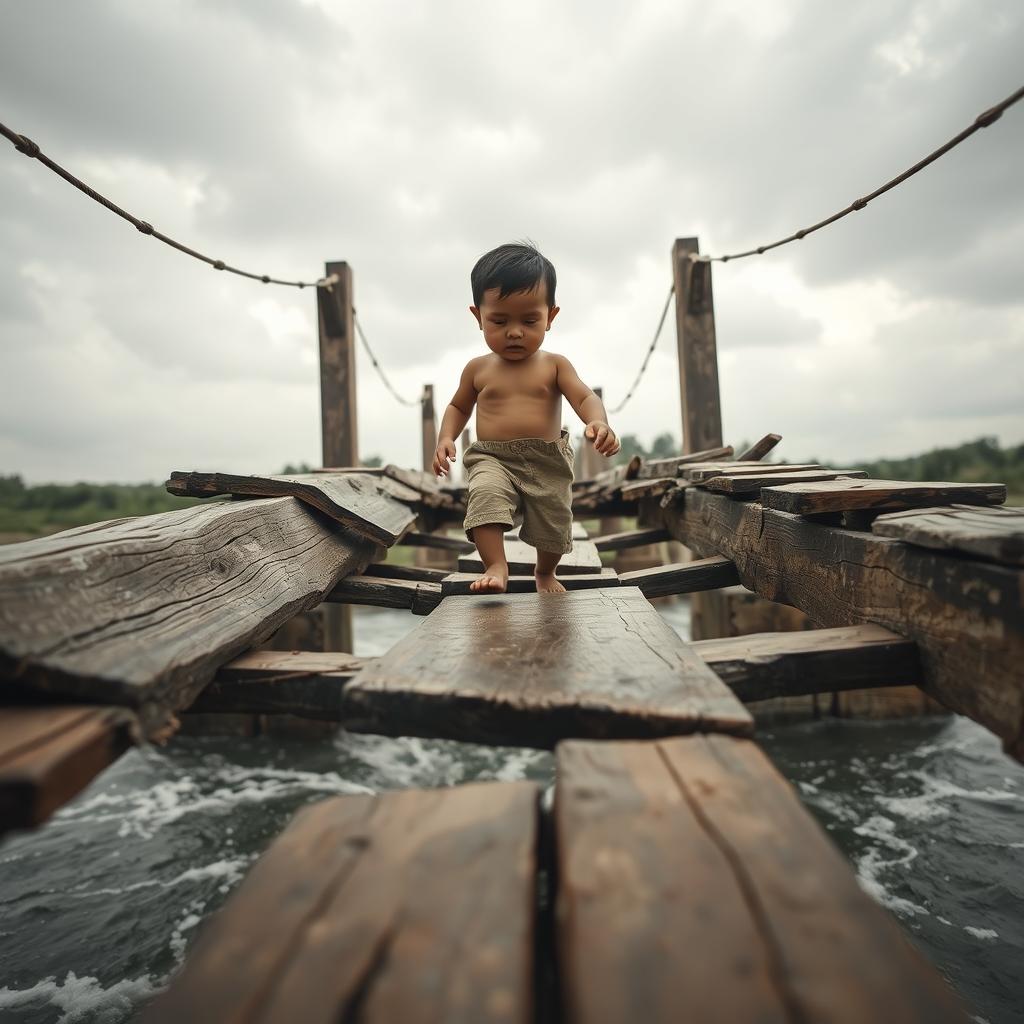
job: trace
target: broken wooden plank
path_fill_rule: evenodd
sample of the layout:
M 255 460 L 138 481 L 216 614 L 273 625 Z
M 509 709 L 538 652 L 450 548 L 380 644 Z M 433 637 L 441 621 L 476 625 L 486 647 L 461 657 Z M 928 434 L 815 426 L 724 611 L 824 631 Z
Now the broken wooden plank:
M 158 733 L 171 722 L 173 710 L 188 706 L 224 662 L 266 640 L 289 618 L 316 605 L 343 575 L 361 570 L 378 550 L 374 544 L 340 529 L 293 497 L 213 503 L 150 516 L 90 525 L 44 538 L 0 547 L 0 674 L 25 687 L 99 703 L 125 705 L 138 709 L 146 735 Z
M 740 1021 L 786 1024 L 795 1021 L 828 1021 L 834 1024 L 967 1022 L 966 1012 L 943 979 L 908 942 L 898 924 L 860 888 L 852 870 L 758 747 L 750 741 L 722 736 L 695 736 L 648 743 L 566 743 L 559 746 L 554 810 L 558 881 L 556 935 L 567 1021 L 573 1024 L 615 1024 L 629 1020 L 666 1024 L 684 1018 L 697 1024 Z
M 603 568 L 599 555 L 591 540 L 574 540 L 572 551 L 562 556 L 556 571 L 558 576 L 573 574 L 590 574 Z M 514 575 L 532 574 L 535 570 L 537 549 L 520 540 L 505 540 L 506 557 L 510 573 Z M 458 568 L 460 572 L 482 572 L 484 567 L 478 553 L 474 551 L 469 554 L 461 555 L 458 560 Z
M 938 550 L 952 550 L 1008 565 L 1024 566 L 1024 508 L 952 505 L 944 508 L 929 508 L 884 514 L 875 519 L 871 528 L 877 535 L 899 539 L 908 543 Z
M 257 1019 L 263 1024 L 324 1024 L 358 1020 L 364 1024 L 479 1024 L 529 1024 L 533 1019 L 533 964 L 538 791 L 532 783 L 477 783 L 433 791 L 409 790 L 334 798 L 306 807 L 263 855 L 223 909 L 206 922 L 181 971 L 140 1017 L 144 1024 L 208 1024 Z
M 198 497 L 228 494 L 264 498 L 292 495 L 359 534 L 380 544 L 391 546 L 415 521 L 415 513 L 401 503 L 382 493 L 374 477 L 355 474 L 309 474 L 270 476 L 238 476 L 231 473 L 171 472 L 166 488 L 171 494 Z
M 48 819 L 53 812 L 77 794 L 129 747 L 136 727 L 135 716 L 126 709 L 83 705 L 11 705 L 0 708 L 0 835 L 12 829 L 34 827 Z
M 424 547 L 463 553 L 475 550 L 474 545 L 465 538 L 452 537 L 446 534 L 432 533 L 409 532 L 398 541 L 399 545 Z
M 801 608 L 818 626 L 840 626 L 876 622 L 918 644 L 923 670 L 922 689 L 947 707 L 976 720 L 1000 736 L 1011 755 L 1024 760 L 1024 689 L 1021 685 L 1021 666 L 1024 662 L 1024 573 L 1018 570 L 917 547 L 867 533 L 840 529 L 691 487 L 682 502 L 668 509 L 642 508 L 655 521 L 663 522 L 676 539 L 701 555 L 722 554 L 735 562 L 742 584 L 762 597 Z
M 606 569 L 599 573 L 573 574 L 562 577 L 560 581 L 567 591 L 619 586 L 619 578 L 613 569 Z M 488 596 L 486 595 L 474 595 L 469 586 L 480 577 L 480 572 L 475 573 L 456 573 L 447 575 L 441 583 L 441 597 L 456 596 Z M 508 580 L 506 593 L 536 593 L 536 580 L 533 575 L 525 576 L 511 575 Z
M 805 483 L 766 487 L 761 497 L 765 507 L 801 515 L 859 510 L 892 511 L 959 503 L 976 505 L 999 504 L 1006 500 L 1006 486 L 1001 484 L 898 481 L 868 479 L 860 480 Z
M 784 696 L 919 684 L 922 678 L 920 662 L 915 644 L 877 624 L 824 629 L 755 634 L 694 642 L 693 648 L 744 703 Z
M 684 563 L 675 563 L 627 572 L 619 574 L 620 585 L 635 586 L 648 598 L 713 590 L 735 585 L 740 581 L 735 566 L 729 559 L 719 556 Z
M 597 551 L 617 551 L 639 546 L 664 542 L 671 539 L 669 534 L 662 528 L 648 528 L 626 531 L 602 536 L 592 539 Z
M 620 587 L 559 594 L 519 594 L 445 599 L 431 617 L 350 682 L 346 689 L 347 727 L 354 730 L 544 747 L 568 737 L 648 737 L 710 729 L 749 734 L 753 720 L 728 689 L 676 634 L 635 587 Z
M 667 476 L 672 477 L 677 475 L 680 468 L 689 464 L 715 460 L 729 459 L 733 454 L 734 450 L 732 446 L 719 446 L 712 448 L 671 458 L 647 461 L 642 464 L 637 474 L 637 479 L 647 479 Z
M 781 435 L 773 433 L 769 433 L 756 442 L 749 448 L 737 456 L 737 461 L 758 461 L 762 459 L 777 446 L 782 439 Z
M 784 484 L 804 485 L 811 481 L 844 483 L 849 479 L 867 475 L 861 470 L 798 470 L 758 474 L 717 475 L 701 482 L 697 486 L 714 492 L 737 496 L 757 495 L 764 488 L 774 488 Z
M 393 578 L 376 578 L 364 575 L 343 578 L 323 599 L 332 603 L 364 605 L 411 610 L 414 614 L 427 615 L 441 602 L 441 587 L 439 583 Z

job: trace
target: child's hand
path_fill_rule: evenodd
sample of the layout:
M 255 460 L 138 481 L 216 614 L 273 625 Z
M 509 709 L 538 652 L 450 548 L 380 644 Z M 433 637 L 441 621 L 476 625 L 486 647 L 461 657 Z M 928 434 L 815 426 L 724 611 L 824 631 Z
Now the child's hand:
M 439 442 L 436 448 L 433 463 L 433 469 L 435 476 L 448 476 L 450 471 L 450 463 L 456 462 L 456 448 L 452 441 L 444 440 Z
M 605 422 L 596 420 L 587 424 L 584 433 L 585 438 L 593 441 L 595 450 L 606 457 L 614 456 L 620 449 L 621 445 L 613 430 Z

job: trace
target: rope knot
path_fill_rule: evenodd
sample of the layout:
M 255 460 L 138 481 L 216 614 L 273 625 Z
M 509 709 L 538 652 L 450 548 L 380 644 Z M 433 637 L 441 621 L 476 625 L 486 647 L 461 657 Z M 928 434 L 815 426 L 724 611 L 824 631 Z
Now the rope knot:
M 975 124 L 979 127 L 987 127 L 993 123 L 1001 117 L 1003 111 L 998 107 L 994 107 L 982 112 L 975 120 Z
M 143 221 L 138 221 L 136 225 L 138 231 L 146 235 L 152 235 L 154 230 L 150 223 Z
M 803 239 L 807 233 L 805 229 L 801 229 L 794 233 L 793 237 L 798 240 Z
M 212 265 L 214 269 L 221 271 L 225 269 L 225 263 L 221 260 L 218 259 L 213 262 Z
M 763 246 L 759 246 L 756 251 L 759 255 L 764 253 L 765 251 L 765 247 Z
M 260 279 L 264 284 L 266 284 L 270 283 L 270 279 L 269 275 L 262 275 Z
M 40 147 L 34 141 L 23 135 L 18 136 L 19 141 L 16 145 L 16 150 L 31 158 L 35 158 L 39 156 L 40 152 Z
M 865 198 L 861 198 L 856 200 L 851 204 L 851 208 L 857 211 L 861 210 L 867 206 L 868 200 Z

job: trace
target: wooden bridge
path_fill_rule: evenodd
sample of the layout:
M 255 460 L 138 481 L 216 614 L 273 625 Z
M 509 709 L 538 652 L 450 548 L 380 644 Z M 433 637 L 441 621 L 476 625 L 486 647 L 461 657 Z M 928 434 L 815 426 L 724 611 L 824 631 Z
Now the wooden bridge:
M 176 495 L 231 497 L 164 514 L 90 526 L 0 549 L 0 662 L 6 702 L 0 721 L 0 807 L 4 829 L 36 826 L 134 742 L 167 738 L 183 713 L 286 713 L 331 721 L 357 731 L 552 748 L 558 764 L 552 801 L 525 782 L 335 798 L 302 810 L 198 939 L 181 973 L 146 1012 L 149 1021 L 669 1021 L 939 1021 L 967 1019 L 945 982 L 910 947 L 897 924 L 859 889 L 852 871 L 757 745 L 747 704 L 778 695 L 909 684 L 996 732 L 1010 755 L 1024 760 L 1024 511 L 1002 508 L 1002 486 L 872 480 L 843 468 L 763 462 L 779 438 L 770 435 L 739 456 L 711 435 L 700 451 L 589 475 L 574 487 L 577 520 L 636 515 L 637 529 L 589 537 L 581 526 L 560 572 L 566 595 L 532 593 L 533 550 L 512 540 L 510 594 L 469 596 L 472 549 L 445 529 L 462 523 L 464 493 L 425 473 L 391 466 L 367 471 L 326 450 L 325 470 L 291 477 L 175 472 L 167 486 Z M 820 629 L 685 643 L 666 625 L 649 598 L 712 591 L 737 584 L 805 611 Z M 410 634 L 380 658 L 357 658 L 343 651 L 272 652 L 258 649 L 286 620 L 323 604 L 404 607 L 423 618 Z M 691 450 L 712 414 L 685 369 L 696 348 L 714 344 L 709 282 L 676 244 L 678 308 L 684 413 L 704 418 L 687 433 Z M 698 558 L 621 574 L 603 565 L 601 554 L 668 539 L 682 542 Z M 350 293 L 320 300 L 323 366 L 346 367 L 329 345 L 345 332 Z M 443 549 L 458 558 L 458 571 L 400 566 L 386 559 L 396 544 Z

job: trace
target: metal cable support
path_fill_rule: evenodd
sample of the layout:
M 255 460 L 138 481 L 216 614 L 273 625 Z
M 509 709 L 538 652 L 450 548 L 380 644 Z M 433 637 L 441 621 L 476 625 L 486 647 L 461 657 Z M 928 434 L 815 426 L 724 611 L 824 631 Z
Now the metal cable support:
M 649 346 L 636 377 L 623 400 L 614 408 L 608 411 L 609 415 L 617 413 L 622 410 L 631 398 L 647 368 L 649 361 L 658 341 L 663 328 L 675 289 L 673 284 L 669 290 L 653 339 Z
M 855 211 L 861 210 L 871 201 L 909 178 L 981 129 L 989 126 L 1001 117 L 1003 111 L 1024 98 L 1023 86 L 1000 103 L 979 114 L 972 124 L 939 148 L 873 192 L 856 200 L 846 208 L 807 228 L 801 229 L 786 238 L 739 253 L 720 256 L 710 256 L 691 253 L 690 260 L 696 262 L 729 261 L 763 253 L 794 241 L 799 240 Z
M 208 264 L 217 270 L 225 271 L 267 284 L 274 284 L 299 288 L 324 286 L 329 283 L 326 278 L 313 282 L 280 280 L 265 274 L 256 274 L 228 265 L 224 261 L 206 256 L 158 231 L 149 223 L 135 217 L 96 191 L 46 156 L 35 142 L 25 136 L 17 134 L 0 123 L 0 133 L 13 143 L 17 150 L 27 156 L 38 160 L 68 182 L 115 214 L 131 223 L 139 232 L 154 237 L 175 249 Z
M 399 403 L 408 406 L 415 406 L 421 404 L 422 399 L 410 400 L 400 395 L 390 383 L 368 342 L 360 322 L 353 308 L 353 319 L 357 334 L 373 366 L 387 389 Z

